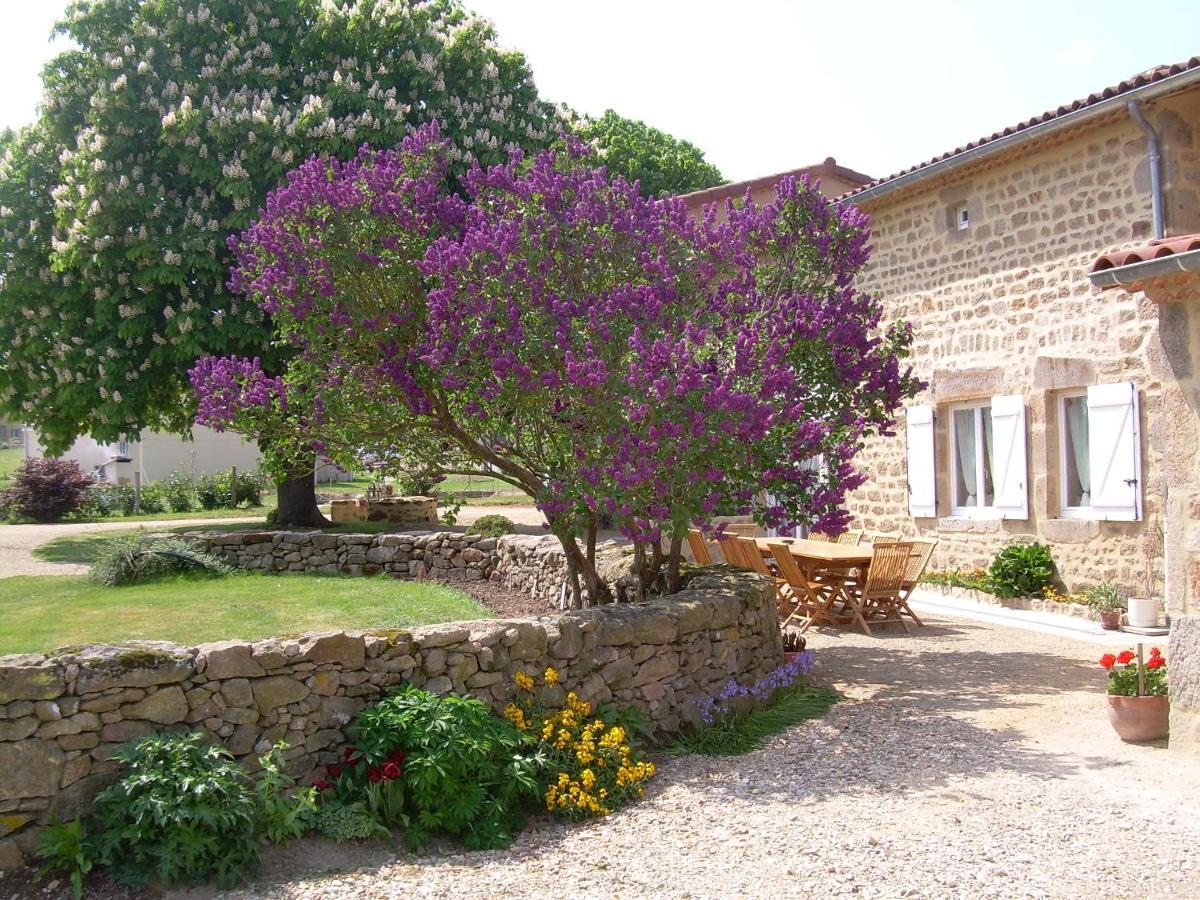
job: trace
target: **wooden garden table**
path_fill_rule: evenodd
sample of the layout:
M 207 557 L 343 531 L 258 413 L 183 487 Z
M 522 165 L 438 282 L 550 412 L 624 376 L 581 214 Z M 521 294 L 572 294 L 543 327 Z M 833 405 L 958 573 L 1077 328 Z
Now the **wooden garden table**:
M 782 544 L 788 546 L 807 582 L 814 583 L 819 581 L 830 588 L 825 599 L 807 585 L 792 586 L 794 590 L 799 590 L 804 596 L 798 598 L 807 615 L 808 625 L 839 624 L 852 622 L 855 618 L 846 585 L 853 580 L 853 570 L 868 568 L 872 558 L 871 546 L 856 546 L 794 538 L 755 538 L 756 546 L 765 557 L 771 558 L 770 544 Z M 839 598 L 842 602 L 842 610 L 835 610 L 834 605 Z

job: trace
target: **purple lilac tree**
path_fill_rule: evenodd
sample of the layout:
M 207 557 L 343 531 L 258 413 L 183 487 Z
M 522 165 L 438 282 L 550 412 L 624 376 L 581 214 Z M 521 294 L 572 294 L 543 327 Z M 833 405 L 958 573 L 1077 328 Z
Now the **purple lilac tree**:
M 230 285 L 266 309 L 295 356 L 285 376 L 269 379 L 252 359 L 204 359 L 191 373 L 203 423 L 271 436 L 282 433 L 336 457 L 369 452 L 432 461 L 444 472 L 488 470 L 533 496 L 567 555 L 575 603 L 601 602 L 611 597 L 594 564 L 597 519 L 608 518 L 633 542 L 641 586 L 678 590 L 680 549 L 688 527 L 722 513 L 750 514 L 766 526 L 810 525 L 835 532 L 845 528 L 844 494 L 865 481 L 852 462 L 867 434 L 889 430 L 896 407 L 919 386 L 903 363 L 912 339 L 903 323 L 880 330 L 880 305 L 853 285 L 869 254 L 866 218 L 854 208 L 838 209 L 807 183 L 785 178 L 771 204 L 735 203 L 696 222 L 679 199 L 645 199 L 633 185 L 592 165 L 579 145 L 467 173 L 464 199 L 446 191 L 447 151 L 434 126 L 426 126 L 389 152 L 364 151 L 348 164 L 314 158 L 291 174 L 253 225 L 232 243 L 238 259 Z

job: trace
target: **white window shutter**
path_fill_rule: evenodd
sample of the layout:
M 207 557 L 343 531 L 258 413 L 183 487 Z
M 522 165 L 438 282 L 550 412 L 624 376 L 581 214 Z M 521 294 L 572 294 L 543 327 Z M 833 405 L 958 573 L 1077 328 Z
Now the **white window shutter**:
M 1026 447 L 1026 418 L 1024 397 L 1020 395 L 1004 395 L 991 397 L 991 416 L 993 439 L 991 463 L 994 493 L 993 507 L 1002 519 L 1028 520 L 1027 462 Z
M 927 405 L 910 407 L 906 411 L 907 469 L 909 512 L 911 516 L 928 518 L 936 516 L 934 429 L 933 407 Z
M 1091 480 L 1091 506 L 1096 516 L 1101 519 L 1131 521 L 1141 519 L 1141 476 L 1140 423 L 1137 391 L 1133 382 L 1089 386 L 1087 394 L 1090 474 Z

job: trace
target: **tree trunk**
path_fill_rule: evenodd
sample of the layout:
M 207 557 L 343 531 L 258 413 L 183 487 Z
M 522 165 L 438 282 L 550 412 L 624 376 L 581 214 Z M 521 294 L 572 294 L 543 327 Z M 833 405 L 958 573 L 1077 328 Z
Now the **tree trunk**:
M 593 562 L 581 551 L 575 538 L 571 536 L 556 535 L 559 539 L 566 557 L 569 573 L 576 573 L 582 582 L 583 595 L 578 602 L 578 606 L 594 606 L 613 601 L 613 596 L 608 586 L 600 577 Z
M 667 580 L 666 593 L 671 594 L 677 593 L 682 587 L 682 581 L 680 567 L 682 550 L 683 536 L 682 532 L 676 532 L 671 539 L 667 567 Z
M 276 524 L 282 526 L 325 527 L 331 524 L 319 510 L 316 498 L 314 474 L 315 454 L 308 466 L 298 464 L 289 468 L 288 473 L 276 484 L 278 503 L 276 517 Z

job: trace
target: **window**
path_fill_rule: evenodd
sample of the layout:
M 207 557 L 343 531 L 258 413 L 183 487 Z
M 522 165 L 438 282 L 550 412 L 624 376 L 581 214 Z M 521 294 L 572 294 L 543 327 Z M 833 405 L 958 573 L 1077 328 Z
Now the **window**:
M 118 440 L 116 446 L 116 454 L 120 457 L 129 457 L 129 445 L 127 440 Z
M 992 506 L 994 492 L 992 476 L 994 453 L 991 406 L 986 404 L 955 407 L 951 413 L 951 458 L 950 474 L 952 514 L 970 516 Z
M 969 213 L 967 205 L 963 205 L 958 208 L 956 216 L 957 227 L 959 231 L 969 229 Z
M 1141 518 L 1141 473 L 1139 408 L 1136 387 L 1130 381 L 1115 384 L 1093 385 L 1084 390 L 1067 392 L 1059 397 L 1060 465 L 1060 515 L 1069 518 L 1133 521 Z

